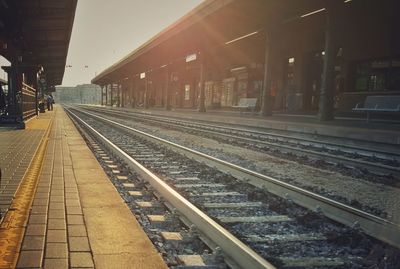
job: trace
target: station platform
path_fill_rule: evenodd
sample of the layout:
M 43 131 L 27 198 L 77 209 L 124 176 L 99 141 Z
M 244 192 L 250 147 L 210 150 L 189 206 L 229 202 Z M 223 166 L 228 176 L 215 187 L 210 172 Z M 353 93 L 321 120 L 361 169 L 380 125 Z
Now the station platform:
M 262 116 L 256 113 L 246 112 L 241 113 L 237 111 L 207 110 L 204 114 L 192 109 L 177 109 L 169 111 L 159 108 L 141 109 L 143 108 L 119 108 L 117 109 L 129 110 L 141 113 L 156 115 L 166 115 L 177 118 L 210 121 L 208 122 L 235 124 L 252 127 L 259 127 L 285 131 L 292 131 L 307 134 L 314 134 L 325 135 L 340 138 L 347 138 L 369 142 L 374 142 L 398 145 L 400 144 L 400 118 L 398 121 L 378 120 L 374 120 L 367 122 L 365 118 L 337 117 L 332 121 L 320 122 L 315 115 L 286 114 L 282 113 L 276 113 L 272 116 Z
M 0 130 L 1 144 L 0 150 L 8 154 L 1 164 L 6 167 L 4 177 L 8 183 L 2 190 L 11 195 L 16 188 L 11 204 L 1 223 L 0 232 L 0 268 L 150 268 L 168 268 L 109 179 L 77 130 L 62 108 L 56 105 L 54 111 L 47 112 L 28 122 L 26 130 Z

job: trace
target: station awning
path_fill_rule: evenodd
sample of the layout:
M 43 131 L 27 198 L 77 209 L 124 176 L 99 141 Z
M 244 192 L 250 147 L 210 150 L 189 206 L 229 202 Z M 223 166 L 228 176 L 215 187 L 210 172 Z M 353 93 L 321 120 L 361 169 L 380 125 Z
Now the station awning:
M 11 62 L 19 61 L 25 66 L 42 66 L 46 74 L 47 85 L 52 86 L 61 84 L 65 69 L 67 55 L 72 29 L 77 2 L 77 0 L 1 0 L 0 5 L 0 53 Z
M 202 20 L 209 15 L 213 13 L 227 5 L 233 2 L 235 0 L 205 0 L 205 1 L 181 18 L 171 25 L 167 27 L 152 38 L 136 49 L 122 59 L 106 69 L 90 81 L 95 84 L 100 84 L 106 80 L 108 76 L 115 72 L 117 72 L 119 69 L 132 62 L 140 56 L 166 41 L 186 29 L 192 26 Z
M 294 16 L 298 16 L 304 13 L 322 8 L 324 3 L 318 0 L 303 0 L 294 2 L 289 0 L 254 0 L 250 1 L 246 0 L 205 0 L 205 1 L 174 23 L 156 35 L 122 59 L 103 71 L 92 79 L 92 83 L 102 85 L 109 83 L 118 76 L 117 73 L 133 73 L 126 70 L 137 62 L 140 64 L 140 57 L 146 54 L 151 54 L 156 48 L 164 45 L 172 39 L 176 39 L 176 47 L 187 46 L 187 41 L 200 43 L 203 42 L 202 46 L 214 46 L 220 42 L 224 43 L 237 37 L 265 28 L 269 22 L 278 20 L 281 22 Z M 181 39 L 185 44 L 179 41 Z

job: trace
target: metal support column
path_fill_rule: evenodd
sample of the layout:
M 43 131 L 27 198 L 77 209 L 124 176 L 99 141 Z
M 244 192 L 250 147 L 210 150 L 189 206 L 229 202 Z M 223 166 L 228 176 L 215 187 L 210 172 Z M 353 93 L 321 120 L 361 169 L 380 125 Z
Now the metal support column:
M 131 78 L 130 87 L 130 99 L 131 107 L 134 108 L 135 106 L 136 99 L 134 95 L 135 93 L 135 78 L 133 77 Z
M 201 53 L 200 56 L 201 63 L 200 64 L 200 92 L 198 108 L 198 112 L 206 112 L 205 101 L 205 79 L 206 81 L 205 72 L 206 58 L 205 53 Z
M 112 82 L 110 85 L 110 106 L 113 107 L 113 94 L 114 86 Z
M 16 122 L 23 122 L 22 109 L 22 101 L 21 103 L 22 96 L 22 75 L 17 65 L 13 63 L 11 66 L 3 67 L 3 70 L 7 71 L 8 77 L 8 84 L 7 105 L 8 103 L 7 111 L 10 118 Z
M 104 99 L 104 85 L 101 85 L 101 106 L 105 105 L 104 104 L 103 97 Z
M 121 107 L 125 107 L 125 101 L 126 91 L 124 86 L 122 84 L 121 87 Z
M 39 114 L 39 109 L 38 94 L 38 90 L 36 87 L 35 96 L 35 104 L 36 116 L 40 115 Z
M 119 82 L 117 85 L 117 107 L 121 107 L 121 85 Z
M 165 97 L 165 102 L 164 106 L 165 110 L 171 110 L 170 99 L 170 68 L 168 65 L 166 68 L 166 76 L 165 87 L 164 92 L 165 90 L 164 99 Z
M 272 107 L 273 105 L 271 93 L 270 88 L 271 90 L 271 70 L 270 65 L 271 57 L 271 35 L 269 31 L 266 31 L 265 46 L 265 54 L 264 69 L 263 88 L 260 113 L 264 116 L 268 116 L 272 115 Z
M 148 75 L 146 72 L 145 81 L 145 85 L 144 100 L 144 108 L 147 109 L 148 107 Z
M 326 18 L 325 41 L 325 53 L 323 71 L 322 83 L 321 87 L 320 94 L 319 110 L 318 117 L 320 121 L 326 121 L 334 119 L 334 109 L 333 105 L 334 89 L 334 70 L 336 54 L 335 19 L 336 12 L 338 8 L 338 5 L 336 1 L 331 0 L 327 1 L 328 5 L 326 9 Z
M 109 105 L 108 104 L 108 86 L 106 83 L 105 88 L 105 106 Z

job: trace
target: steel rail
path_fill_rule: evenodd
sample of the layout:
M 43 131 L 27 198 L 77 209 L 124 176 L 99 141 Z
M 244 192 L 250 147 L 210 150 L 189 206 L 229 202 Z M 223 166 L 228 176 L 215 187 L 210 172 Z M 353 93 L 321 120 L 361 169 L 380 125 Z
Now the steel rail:
M 336 143 L 297 137 L 288 135 L 265 132 L 248 129 L 237 128 L 235 127 L 222 126 L 203 122 L 208 122 L 203 120 L 199 120 L 200 122 L 196 122 L 196 125 L 212 128 L 216 128 L 223 129 L 231 131 L 251 133 L 252 134 L 262 136 L 269 136 L 274 137 L 277 139 L 281 138 L 286 139 L 289 141 L 292 140 L 292 143 L 297 142 L 299 143 L 306 142 L 310 144 L 303 143 L 302 145 L 311 145 L 317 148 L 332 147 L 332 150 L 337 150 L 338 146 Z M 376 156 L 386 160 L 390 160 L 394 159 L 399 160 L 400 158 L 400 152 L 388 152 L 387 150 L 371 149 L 366 150 L 365 148 L 361 146 L 351 145 L 346 144 L 340 146 L 348 149 L 342 152 L 351 153 L 356 153 L 368 157 Z M 137 112 L 129 112 L 120 110 L 112 109 L 113 108 L 108 109 L 97 107 L 93 107 L 85 105 L 81 105 L 79 106 L 95 110 L 110 111 L 110 110 L 116 113 L 123 113 L 133 117 L 139 117 L 132 114 L 138 114 L 143 115 L 147 118 L 152 118 L 157 121 L 171 122 L 170 118 L 166 118 L 162 116 L 158 115 L 151 115 L 143 113 Z M 194 123 L 175 117 L 171 117 L 175 119 L 175 122 L 185 124 L 192 124 Z M 388 155 L 391 155 L 391 158 L 383 158 Z M 353 152 L 349 150 L 360 151 L 358 152 Z M 315 145 L 320 143 L 320 146 Z M 280 141 L 285 142 L 284 139 Z M 337 139 L 336 137 L 333 138 Z
M 400 167 L 396 167 L 378 163 L 356 159 L 353 159 L 348 157 L 337 155 L 316 151 L 295 147 L 290 146 L 282 144 L 277 144 L 257 139 L 242 137 L 235 135 L 228 134 L 224 134 L 223 133 L 224 138 L 231 138 L 248 142 L 253 143 L 261 144 L 267 146 L 280 149 L 284 149 L 290 152 L 300 152 L 304 154 L 312 155 L 317 157 L 321 157 L 328 161 L 333 163 L 337 163 L 337 161 L 341 161 L 345 166 L 352 167 L 361 167 L 365 169 L 369 169 L 374 166 L 375 171 L 378 171 L 382 173 L 388 173 L 389 171 L 396 176 L 400 176 Z M 201 129 L 200 132 L 212 134 L 220 136 L 223 134 L 221 133 L 217 131 Z M 198 127 L 179 126 L 183 128 L 194 131 L 199 131 Z M 162 122 L 165 124 L 170 123 L 167 121 L 151 119 L 145 119 L 148 121 L 158 122 Z M 106 111 L 106 113 L 113 115 L 118 114 L 116 111 Z M 127 115 L 134 118 L 137 116 L 130 115 Z M 178 126 L 180 124 L 175 124 Z M 203 124 L 199 124 L 200 126 Z
M 352 226 L 356 224 L 367 234 L 394 246 L 400 249 L 400 225 L 398 224 L 334 200 L 276 179 L 250 170 L 208 155 L 141 131 L 86 111 L 74 108 L 82 113 L 86 114 L 125 130 L 128 130 L 145 139 L 164 147 L 168 144 L 168 148 L 182 155 L 210 166 L 231 175 L 240 180 L 245 181 L 257 187 L 262 188 L 285 199 L 289 199 L 298 204 L 309 209 L 319 211 L 327 217 L 348 226 Z
M 105 137 L 74 113 L 67 108 L 68 113 L 78 120 L 82 124 L 94 135 L 101 140 L 102 144 L 124 161 L 144 179 L 148 181 L 153 188 L 160 194 L 187 219 L 192 223 L 196 225 L 196 227 L 206 238 L 220 247 L 227 258 L 242 268 L 267 269 L 275 269 L 275 267 L 259 255 L 220 225 L 191 203 L 177 192 L 161 179 L 154 174 Z

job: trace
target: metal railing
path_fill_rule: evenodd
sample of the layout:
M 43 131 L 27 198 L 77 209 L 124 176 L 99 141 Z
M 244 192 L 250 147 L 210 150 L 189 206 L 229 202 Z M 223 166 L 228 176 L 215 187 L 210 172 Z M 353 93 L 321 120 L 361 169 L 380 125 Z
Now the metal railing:
M 24 121 L 38 114 L 37 92 L 37 90 L 30 86 L 24 83 L 22 83 L 21 100 L 21 106 L 22 118 Z

